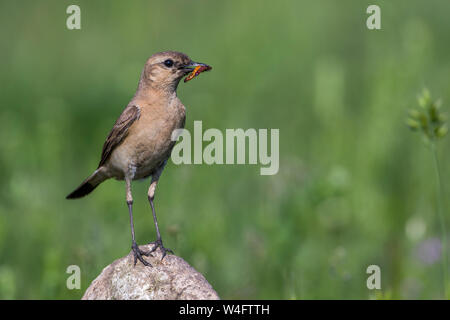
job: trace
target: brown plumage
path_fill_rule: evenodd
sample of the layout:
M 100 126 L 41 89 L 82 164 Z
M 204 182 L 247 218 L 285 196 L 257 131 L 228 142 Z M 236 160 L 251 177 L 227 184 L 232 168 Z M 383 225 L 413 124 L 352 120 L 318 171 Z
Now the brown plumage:
M 180 80 L 199 66 L 206 70 L 212 69 L 204 64 L 194 62 L 185 54 L 172 51 L 167 51 L 152 55 L 147 61 L 141 74 L 137 91 L 114 125 L 103 146 L 101 157 L 98 167 L 77 189 L 68 195 L 66 199 L 73 199 L 82 197 L 90 193 L 101 183 L 110 178 L 125 180 L 127 188 L 126 197 L 129 211 L 132 234 L 132 245 L 135 265 L 138 258 L 145 265 L 151 265 L 141 256 L 148 255 L 159 247 L 163 253 L 163 257 L 172 250 L 164 248 L 158 226 L 153 201 L 157 183 L 175 143 L 171 140 L 172 132 L 176 129 L 183 128 L 185 123 L 185 108 L 175 93 Z M 145 252 L 139 249 L 135 240 L 132 209 L 131 181 L 144 178 L 152 176 L 151 184 L 148 193 L 148 197 L 152 210 L 157 236 L 153 249 L 149 252 Z
M 140 109 L 136 105 L 132 105 L 126 107 L 116 122 L 113 128 L 107 138 L 104 144 L 102 151 L 101 159 L 99 165 L 99 167 L 105 164 L 114 148 L 120 144 L 126 136 L 129 128 L 135 121 L 139 119 L 140 113 Z

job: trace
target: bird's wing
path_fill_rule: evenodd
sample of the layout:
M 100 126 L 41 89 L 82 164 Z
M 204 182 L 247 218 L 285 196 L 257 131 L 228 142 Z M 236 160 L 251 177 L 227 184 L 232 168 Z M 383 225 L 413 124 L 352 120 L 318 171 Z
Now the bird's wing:
M 128 105 L 124 110 L 114 125 L 105 142 L 103 146 L 101 158 L 99 165 L 99 167 L 105 164 L 112 152 L 124 139 L 128 135 L 128 130 L 131 126 L 140 116 L 140 108 L 135 105 Z

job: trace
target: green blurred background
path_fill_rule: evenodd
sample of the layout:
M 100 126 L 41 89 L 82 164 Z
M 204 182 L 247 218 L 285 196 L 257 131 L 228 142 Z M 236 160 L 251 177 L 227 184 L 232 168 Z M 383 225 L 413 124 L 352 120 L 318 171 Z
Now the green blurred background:
M 213 65 L 214 70 L 178 87 L 178 95 L 187 107 L 186 129 L 193 130 L 193 120 L 203 120 L 203 128 L 280 128 L 280 170 L 276 176 L 260 176 L 259 165 L 167 165 L 157 189 L 156 208 L 165 244 L 204 274 L 223 299 L 443 298 L 439 248 L 440 236 L 435 207 L 436 185 L 431 155 L 418 136 L 410 132 L 404 124 L 408 109 L 417 106 L 416 95 L 426 86 L 450 108 L 450 2 L 446 0 L 415 1 L 131 1 L 96 1 L 0 1 L 1 66 L 0 79 L 0 299 L 77 299 L 107 264 L 131 251 L 130 229 L 123 182 L 108 180 L 87 198 L 71 202 L 63 198 L 97 167 L 103 142 L 113 124 L 134 93 L 144 61 L 154 52 L 170 50 L 186 52 L 192 59 Z M 156 239 L 147 196 L 148 181 L 133 183 L 135 221 L 138 244 Z M 450 142 L 447 137 L 439 146 L 446 197 L 450 192 Z M 382 31 L 371 31 L 366 28 L 366 9 L 371 3 L 381 6 Z M 81 30 L 66 29 L 66 7 L 72 3 L 81 6 Z M 382 290 L 368 291 L 366 268 L 373 264 L 381 266 Z M 81 266 L 81 290 L 66 289 L 66 267 L 73 264 Z M 449 212 L 447 199 L 444 206 L 448 218 Z

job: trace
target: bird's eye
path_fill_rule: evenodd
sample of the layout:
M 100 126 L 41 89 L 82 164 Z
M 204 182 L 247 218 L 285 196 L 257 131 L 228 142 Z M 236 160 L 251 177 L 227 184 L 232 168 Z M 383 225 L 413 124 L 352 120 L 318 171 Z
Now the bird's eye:
M 173 66 L 174 62 L 172 61 L 174 60 L 168 59 L 164 61 L 164 65 L 167 67 L 169 67 L 169 68 Z

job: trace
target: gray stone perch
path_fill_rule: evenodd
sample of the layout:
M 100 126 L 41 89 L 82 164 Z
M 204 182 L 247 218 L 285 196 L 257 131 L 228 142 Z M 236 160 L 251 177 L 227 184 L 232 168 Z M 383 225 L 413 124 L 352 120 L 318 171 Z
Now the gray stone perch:
M 89 286 L 82 298 L 84 300 L 174 300 L 178 299 L 183 300 L 217 300 L 219 297 L 213 288 L 202 275 L 181 258 L 174 255 L 167 255 L 161 262 L 161 252 L 159 248 L 153 253 L 153 257 L 144 257 L 148 262 L 152 264 L 152 267 L 147 267 L 138 261 L 135 267 L 133 264 L 133 256 L 132 252 L 126 256 L 115 261 L 111 264 L 105 267 L 101 273 Z M 141 249 L 148 251 L 152 248 L 152 245 L 141 245 Z

